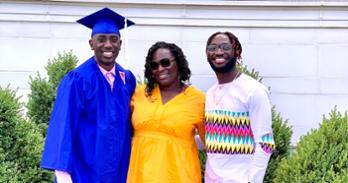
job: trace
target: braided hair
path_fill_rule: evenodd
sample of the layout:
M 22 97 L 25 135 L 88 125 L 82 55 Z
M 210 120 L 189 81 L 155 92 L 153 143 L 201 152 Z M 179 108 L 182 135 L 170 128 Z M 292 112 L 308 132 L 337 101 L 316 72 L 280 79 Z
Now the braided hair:
M 217 32 L 211 35 L 208 39 L 206 45 L 206 47 L 210 44 L 213 38 L 217 35 L 221 34 L 225 34 L 229 39 L 235 50 L 235 55 L 233 55 L 237 58 L 235 59 L 241 59 L 242 48 L 241 44 L 236 36 L 230 32 L 226 32 L 228 31 L 224 32 Z
M 144 74 L 146 82 L 147 82 L 145 91 L 147 96 L 151 96 L 152 91 L 157 83 L 156 82 L 154 77 L 152 73 L 152 68 L 151 70 L 150 64 L 153 60 L 153 57 L 155 53 L 158 49 L 168 49 L 174 57 L 178 67 L 179 77 L 179 79 L 182 84 L 186 81 L 189 81 L 191 74 L 191 72 L 189 68 L 188 63 L 184 54 L 180 47 L 179 47 L 173 43 L 169 43 L 161 41 L 157 42 L 149 48 L 145 63 L 145 70 Z

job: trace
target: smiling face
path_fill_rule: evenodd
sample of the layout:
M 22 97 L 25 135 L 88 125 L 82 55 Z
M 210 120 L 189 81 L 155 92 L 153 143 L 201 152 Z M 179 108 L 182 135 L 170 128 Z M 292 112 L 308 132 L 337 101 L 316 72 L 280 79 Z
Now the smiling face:
M 122 41 L 121 42 L 120 37 L 117 33 L 113 33 L 111 34 L 97 34 L 93 36 L 89 42 L 91 49 L 94 50 L 96 60 L 98 64 L 102 67 L 107 70 L 110 70 L 113 66 L 115 62 L 115 60 L 119 53 Z
M 180 83 L 179 78 L 178 67 L 175 58 L 172 54 L 169 49 L 163 48 L 159 48 L 161 49 L 156 50 L 154 54 L 151 62 L 153 62 L 158 63 L 153 65 L 157 65 L 158 64 L 157 68 L 152 68 L 152 73 L 156 82 L 158 83 L 160 87 L 168 87 L 181 84 Z M 164 60 L 168 61 L 168 59 L 170 63 L 167 67 L 167 64 L 162 65 Z
M 229 38 L 226 34 L 217 34 L 212 38 L 210 43 L 207 45 L 206 52 L 207 58 L 210 65 L 215 72 L 220 73 L 226 73 L 232 71 L 235 65 L 236 61 L 236 59 L 234 47 L 234 43 L 231 43 L 230 39 Z

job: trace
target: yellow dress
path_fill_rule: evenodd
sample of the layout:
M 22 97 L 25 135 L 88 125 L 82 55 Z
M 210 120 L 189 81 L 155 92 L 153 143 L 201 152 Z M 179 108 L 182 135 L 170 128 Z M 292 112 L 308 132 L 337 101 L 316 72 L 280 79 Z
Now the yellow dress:
M 162 104 L 160 92 L 157 86 L 153 90 L 151 98 L 145 96 L 145 86 L 138 86 L 133 96 L 131 105 L 133 110 L 132 117 L 132 124 L 134 129 L 134 133 L 132 141 L 132 149 L 130 163 L 128 173 L 127 183 L 201 183 L 201 173 L 197 147 L 194 140 L 195 130 L 197 128 L 202 140 L 204 137 L 204 109 L 205 97 L 203 93 L 191 86 L 187 87 L 184 91 L 177 95 L 165 104 Z

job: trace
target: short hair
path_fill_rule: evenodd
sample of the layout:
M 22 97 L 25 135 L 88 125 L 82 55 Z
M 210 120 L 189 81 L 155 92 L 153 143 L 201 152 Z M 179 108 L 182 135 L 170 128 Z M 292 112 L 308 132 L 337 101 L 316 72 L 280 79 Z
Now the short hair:
M 206 44 L 206 48 L 209 45 L 214 37 L 220 34 L 225 34 L 229 39 L 235 50 L 235 56 L 237 59 L 241 59 L 242 47 L 238 39 L 233 33 L 227 31 L 225 32 L 216 32 L 209 37 Z
M 186 81 L 190 81 L 189 80 L 191 76 L 191 72 L 189 68 L 188 63 L 184 54 L 180 47 L 173 43 L 169 43 L 161 41 L 157 42 L 150 47 L 147 54 L 145 64 L 145 70 L 144 75 L 146 82 L 147 82 L 145 91 L 147 96 L 151 96 L 152 90 L 154 89 L 156 82 L 154 77 L 152 73 L 152 68 L 151 70 L 150 64 L 153 60 L 154 55 L 157 50 L 162 48 L 164 49 L 168 49 L 174 57 L 177 64 L 179 75 L 179 79 L 182 84 Z

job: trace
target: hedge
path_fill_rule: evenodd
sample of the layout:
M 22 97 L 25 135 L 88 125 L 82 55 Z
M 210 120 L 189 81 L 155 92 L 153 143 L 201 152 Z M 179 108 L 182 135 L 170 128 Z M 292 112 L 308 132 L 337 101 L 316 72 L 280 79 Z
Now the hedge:
M 275 182 L 294 183 L 327 183 L 325 182 L 348 183 L 348 119 L 347 112 L 343 114 L 338 111 L 335 107 L 329 115 L 329 118 L 324 116 L 322 121 L 318 129 L 313 129 L 305 135 L 301 137 L 293 154 L 280 163 L 279 167 L 276 172 Z
M 19 182 L 23 183 L 30 182 L 52 182 L 52 175 L 48 172 L 40 169 L 41 155 L 43 144 L 43 137 L 38 127 L 33 122 L 25 120 L 22 116 L 22 112 L 21 110 L 23 107 L 16 96 L 16 92 L 7 88 L 0 88 L 0 140 L 0 182 Z

